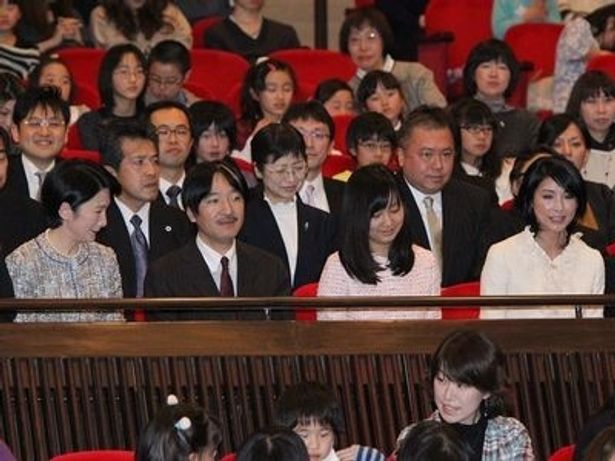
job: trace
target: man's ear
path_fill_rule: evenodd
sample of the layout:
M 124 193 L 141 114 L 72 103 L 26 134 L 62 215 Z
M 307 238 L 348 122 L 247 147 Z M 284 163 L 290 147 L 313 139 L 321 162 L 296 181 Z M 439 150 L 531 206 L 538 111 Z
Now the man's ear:
M 396 153 L 399 166 L 402 167 L 403 167 L 404 157 L 404 152 L 401 146 L 396 148 Z
M 108 165 L 104 165 L 104 168 L 116 179 L 118 179 L 118 177 L 117 173 L 115 169 Z
M 10 133 L 15 144 L 19 144 L 20 140 L 19 130 L 17 125 L 11 122 Z
M 260 170 L 256 163 L 253 163 L 253 170 L 256 177 L 258 179 L 262 180 L 263 178 L 262 172 Z

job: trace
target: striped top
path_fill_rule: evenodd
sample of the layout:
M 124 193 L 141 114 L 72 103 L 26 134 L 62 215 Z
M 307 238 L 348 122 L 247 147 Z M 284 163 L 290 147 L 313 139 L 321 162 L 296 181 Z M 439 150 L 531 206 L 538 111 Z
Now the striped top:
M 36 46 L 23 42 L 18 42 L 13 46 L 0 44 L 0 73 L 9 73 L 23 80 L 25 80 L 33 69 L 39 64 L 40 58 L 40 53 Z

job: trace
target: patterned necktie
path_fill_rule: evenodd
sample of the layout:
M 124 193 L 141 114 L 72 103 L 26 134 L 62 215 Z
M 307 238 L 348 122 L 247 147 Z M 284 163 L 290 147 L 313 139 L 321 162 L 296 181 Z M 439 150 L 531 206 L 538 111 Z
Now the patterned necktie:
M 134 255 L 135 267 L 135 279 L 136 297 L 143 297 L 143 286 L 148 264 L 148 245 L 144 234 L 141 229 L 142 219 L 137 215 L 133 215 L 130 221 L 134 228 L 134 229 L 130 236 L 130 241 Z
M 234 292 L 233 283 L 229 271 L 229 259 L 224 255 L 221 259 L 221 266 L 222 268 L 220 278 L 220 296 L 225 297 L 234 297 Z
M 434 209 L 433 204 L 434 200 L 433 197 L 428 196 L 423 199 L 426 210 L 426 214 L 432 246 L 431 250 L 437 260 L 440 267 L 442 267 L 442 230 L 440 221 Z
M 315 206 L 315 200 L 314 196 L 315 192 L 315 186 L 311 184 L 308 184 L 306 188 L 306 200 L 307 204 L 311 206 Z
M 40 201 L 41 198 L 42 186 L 47 173 L 44 171 L 38 171 L 34 173 L 38 181 L 38 189 L 36 195 L 36 201 Z
M 171 185 L 166 191 L 166 195 L 168 196 L 169 200 L 169 206 L 177 208 L 180 208 L 179 202 L 178 198 L 181 193 L 182 189 L 179 186 L 175 185 Z

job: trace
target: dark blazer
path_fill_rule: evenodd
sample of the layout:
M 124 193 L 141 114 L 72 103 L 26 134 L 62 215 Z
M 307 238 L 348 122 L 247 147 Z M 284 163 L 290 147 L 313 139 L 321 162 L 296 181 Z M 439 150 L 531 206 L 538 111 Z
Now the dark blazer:
M 45 230 L 47 226 L 47 221 L 45 212 L 42 206 L 37 202 L 27 197 L 9 190 L 3 189 L 0 192 L 0 215 L 2 218 L 2 222 L 0 226 L 0 254 L 7 255 L 23 243 L 32 239 Z
M 176 209 L 155 202 L 151 202 L 149 222 L 149 263 L 152 263 L 162 256 L 186 244 L 193 236 L 189 222 L 184 213 Z M 130 241 L 130 235 L 117 205 L 113 199 L 107 210 L 107 226 L 100 231 L 97 236 L 98 241 L 114 249 L 117 255 L 122 281 L 124 297 L 136 297 L 136 291 L 134 257 Z
M 329 254 L 336 250 L 335 225 L 331 215 L 323 211 L 302 203 L 299 197 L 297 197 L 298 237 L 298 248 L 297 261 L 294 279 L 291 284 L 293 289 L 306 284 L 318 281 L 323 267 Z M 275 255 L 281 259 L 285 266 L 288 275 L 290 272 L 287 255 L 282 236 L 270 207 L 261 194 L 256 194 L 246 205 L 245 222 L 238 238 L 243 241 Z
M 498 206 L 498 198 L 495 187 L 495 182 L 493 179 L 482 176 L 475 176 L 467 174 L 458 161 L 455 165 L 453 172 L 453 177 L 483 189 L 488 194 L 491 205 Z
M 486 251 L 486 246 L 490 207 L 488 195 L 485 191 L 473 185 L 451 178 L 442 191 L 442 205 L 443 209 L 442 252 L 443 265 L 442 272 L 442 286 L 449 286 L 459 283 L 478 279 Z M 400 172 L 397 177 L 408 214 L 412 237 L 415 243 L 429 249 L 428 233 L 424 226 L 419 209 L 409 188 L 405 182 L 403 176 Z
M 345 183 L 341 181 L 329 178 L 323 178 L 324 187 L 331 214 L 336 218 L 339 219 L 341 213 L 343 198 L 345 187 Z
M 26 197 L 30 198 L 28 186 L 26 177 L 21 157 L 21 154 L 16 156 L 9 156 L 8 159 L 9 160 L 7 174 L 7 180 L 4 189 L 22 197 Z
M 211 274 L 194 240 L 179 249 L 171 252 L 157 260 L 149 267 L 145 282 L 145 296 L 150 297 L 218 297 L 219 291 Z M 286 268 L 278 257 L 250 245 L 238 241 L 236 247 L 238 268 L 236 294 L 240 297 L 261 297 L 288 296 L 290 292 L 290 285 Z M 263 313 L 259 311 L 231 312 L 211 311 L 175 311 L 153 311 L 148 313 L 148 319 L 159 320 L 202 320 L 225 319 L 263 319 Z

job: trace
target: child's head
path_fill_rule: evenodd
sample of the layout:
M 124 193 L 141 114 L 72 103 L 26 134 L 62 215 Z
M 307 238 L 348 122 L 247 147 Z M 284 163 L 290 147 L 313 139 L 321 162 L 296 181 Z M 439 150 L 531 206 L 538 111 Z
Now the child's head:
M 190 54 L 187 48 L 181 43 L 174 40 L 164 40 L 154 46 L 148 56 L 148 74 L 147 97 L 148 103 L 165 100 L 176 101 L 191 67 L 191 63 Z
M 262 182 L 265 196 L 273 203 L 291 202 L 302 185 L 307 173 L 307 160 L 305 144 L 301 133 L 291 125 L 283 123 L 271 123 L 257 132 L 251 142 L 251 148 L 252 158 L 255 169 L 255 174 Z
M 6 130 L 10 130 L 12 123 L 13 110 L 17 97 L 23 93 L 25 89 L 22 83 L 18 78 L 11 74 L 5 73 L 0 73 L 0 126 Z
M 572 89 L 566 108 L 566 112 L 581 122 L 583 126 L 593 138 L 600 142 L 604 140 L 615 118 L 615 81 L 605 73 L 601 71 L 588 71 L 579 77 Z
M 214 461 L 217 456 L 217 450 L 222 438 L 219 423 L 200 408 L 190 404 L 178 404 L 176 396 L 170 395 L 168 399 L 168 404 L 159 411 L 154 418 L 147 424 L 140 437 L 136 455 L 136 461 Z
M 308 461 L 308 456 L 306 448 L 299 436 L 289 429 L 281 427 L 269 427 L 255 432 L 244 442 L 237 454 L 236 461 Z
M 406 104 L 400 83 L 394 75 L 389 72 L 378 70 L 369 72 L 365 75 L 360 84 L 357 91 L 357 101 L 360 111 L 364 112 L 371 111 L 383 114 L 387 117 L 393 126 L 395 126 L 402 121 L 403 115 L 406 108 Z
M 327 111 L 332 117 L 340 115 L 353 115 L 356 113 L 355 109 L 353 92 L 348 83 L 340 79 L 329 79 L 321 82 L 317 87 L 315 91 L 314 98 L 322 103 Z
M 430 461 L 434 460 L 443 461 L 470 461 L 472 454 L 472 450 L 464 441 L 452 426 L 436 421 L 424 420 L 414 425 L 401 440 L 397 456 L 397 461 Z
M 22 11 L 20 5 L 20 0 L 7 0 L 9 1 L 2 2 L 4 6 L 0 6 L 0 32 L 5 33 L 10 32 L 14 30 L 22 15 Z
M 98 82 L 99 91 L 103 104 L 107 109 L 112 110 L 120 100 L 136 103 L 138 109 L 142 108 L 146 77 L 146 60 L 141 50 L 131 43 L 113 46 L 105 54 L 101 63 Z
M 395 150 L 397 145 L 397 138 L 393 127 L 391 123 L 384 115 L 374 112 L 367 112 L 356 117 L 349 125 L 346 135 L 346 141 L 349 152 L 355 157 L 359 167 L 362 166 L 377 163 L 388 165 Z
M 263 118 L 279 122 L 290 105 L 297 88 L 297 80 L 294 72 L 288 64 L 274 59 L 268 59 L 251 67 L 244 80 L 241 92 L 241 103 L 242 119 L 253 121 L 257 121 Z
M 63 100 L 69 103 L 71 102 L 74 94 L 74 82 L 70 71 L 64 62 L 56 55 L 45 55 L 41 60 L 39 64 L 30 75 L 29 81 L 31 86 L 35 87 L 44 86 L 54 86 L 59 88 Z
M 602 50 L 615 50 L 615 5 L 607 5 L 594 11 L 586 16 L 585 20 L 590 23 L 592 35 L 596 38 Z
M 345 430 L 342 412 L 338 402 L 333 395 L 333 391 L 320 383 L 310 382 L 303 382 L 289 388 L 281 395 L 276 404 L 275 417 L 275 423 L 292 430 L 300 436 L 306 444 L 309 456 L 311 461 L 320 461 L 326 458 L 334 447 L 336 436 Z
M 189 110 L 193 124 L 194 137 L 196 141 L 194 148 L 196 156 L 196 162 L 209 162 L 224 159 L 236 146 L 237 129 L 234 115 L 231 109 L 223 103 L 216 101 L 198 101 L 190 106 Z

